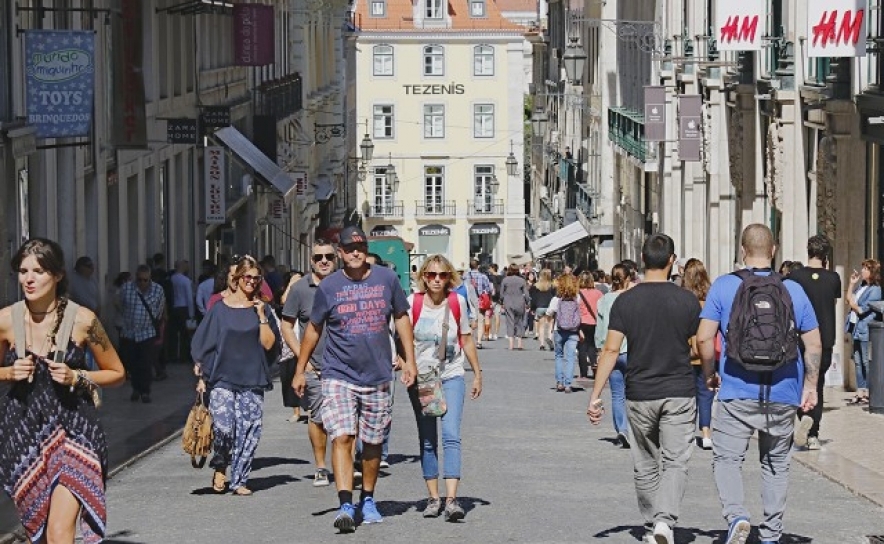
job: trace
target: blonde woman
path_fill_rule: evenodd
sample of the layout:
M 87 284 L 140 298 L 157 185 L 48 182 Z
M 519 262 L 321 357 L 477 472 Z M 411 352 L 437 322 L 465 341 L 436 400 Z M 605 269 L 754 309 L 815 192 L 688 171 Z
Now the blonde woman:
M 457 490 L 461 475 L 461 421 L 466 393 L 464 361 L 468 362 L 473 372 L 470 398 L 476 400 L 482 392 L 482 376 L 475 343 L 467 314 L 466 301 L 453 290 L 461 279 L 450 263 L 443 255 L 433 255 L 425 260 L 418 272 L 417 283 L 418 292 L 409 297 L 410 312 L 414 325 L 415 353 L 419 374 L 425 374 L 438 367 L 448 411 L 440 418 L 423 416 L 416 385 L 408 389 L 417 422 L 421 449 L 420 460 L 429 496 L 423 517 L 436 517 L 443 513 L 447 521 L 455 522 L 463 518 L 465 513 L 457 500 Z M 446 486 L 446 499 L 443 507 L 439 491 L 438 421 L 441 424 L 443 463 L 441 474 Z M 444 358 L 438 357 L 444 348 Z
M 551 317 L 547 315 L 547 310 L 552 300 L 556 295 L 552 280 L 552 273 L 550 269 L 546 268 L 541 270 L 539 278 L 537 282 L 529 291 L 531 311 L 536 315 L 536 337 L 540 343 L 540 350 L 553 349 L 552 331 L 553 327 L 553 322 Z

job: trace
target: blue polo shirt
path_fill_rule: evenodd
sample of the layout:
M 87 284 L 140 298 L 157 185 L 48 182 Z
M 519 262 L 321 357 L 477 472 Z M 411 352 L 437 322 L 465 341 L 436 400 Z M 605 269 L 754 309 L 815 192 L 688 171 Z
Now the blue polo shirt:
M 727 355 L 726 336 L 731 309 L 736 293 L 742 281 L 737 275 L 728 274 L 717 278 L 712 285 L 701 313 L 700 318 L 718 322 L 722 337 L 722 352 L 719 364 L 719 373 L 721 377 L 721 387 L 718 394 L 719 400 L 733 400 L 737 399 L 766 401 L 800 406 L 803 389 L 804 365 L 800 353 L 795 363 L 787 363 L 772 373 L 764 373 L 749 371 L 742 367 L 739 362 L 728 359 Z M 794 281 L 785 279 L 784 283 L 792 299 L 796 327 L 801 335 L 819 327 L 813 308 L 802 287 Z M 756 275 L 768 275 L 770 271 L 755 270 Z

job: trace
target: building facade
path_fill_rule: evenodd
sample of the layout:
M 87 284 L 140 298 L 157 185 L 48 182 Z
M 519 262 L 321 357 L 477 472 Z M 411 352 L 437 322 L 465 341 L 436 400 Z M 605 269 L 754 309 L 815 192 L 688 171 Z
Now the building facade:
M 357 199 L 365 230 L 371 235 L 396 235 L 415 245 L 414 254 L 442 253 L 451 257 L 456 266 L 464 266 L 473 256 L 484 262 L 506 263 L 525 258 L 525 198 L 521 166 L 523 161 L 526 28 L 503 19 L 494 1 L 480 0 L 360 0 L 354 5 L 353 22 L 354 65 L 359 88 L 353 122 L 363 127 L 374 143 L 374 159 L 366 164 Z M 520 167 L 515 175 L 508 175 L 507 160 L 512 155 Z

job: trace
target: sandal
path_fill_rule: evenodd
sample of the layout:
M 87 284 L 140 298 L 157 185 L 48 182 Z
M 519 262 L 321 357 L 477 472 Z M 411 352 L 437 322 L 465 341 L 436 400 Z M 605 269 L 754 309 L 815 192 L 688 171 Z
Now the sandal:
M 855 405 L 862 404 L 864 399 L 865 398 L 859 395 L 857 395 L 852 399 L 848 400 L 847 403 L 849 405 Z
M 227 477 L 223 472 L 215 471 L 213 475 L 212 484 L 212 488 L 215 493 L 221 494 L 225 493 L 227 485 Z
M 233 495 L 240 496 L 249 496 L 253 495 L 253 491 L 244 486 L 237 488 L 234 492 L 233 490 Z

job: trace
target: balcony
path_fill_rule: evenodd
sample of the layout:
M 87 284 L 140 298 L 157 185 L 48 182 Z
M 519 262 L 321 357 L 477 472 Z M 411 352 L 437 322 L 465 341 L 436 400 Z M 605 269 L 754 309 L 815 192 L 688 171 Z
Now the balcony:
M 609 108 L 608 120 L 609 138 L 614 144 L 642 163 L 647 162 L 651 154 L 649 146 L 644 137 L 644 117 L 642 113 L 635 112 L 625 108 Z
M 375 203 L 370 205 L 368 216 L 371 217 L 398 218 L 402 218 L 404 214 L 404 208 L 403 201 L 399 200 L 397 201 L 393 201 L 382 203 Z
M 504 216 L 504 204 L 503 199 L 479 199 L 477 200 L 467 200 L 467 213 L 468 217 Z
M 422 217 L 454 216 L 456 213 L 456 202 L 453 200 L 436 200 L 428 201 L 421 200 L 415 201 L 416 207 L 415 216 Z
M 255 111 L 256 115 L 270 116 L 279 121 L 296 113 L 303 108 L 302 81 L 300 74 L 293 74 L 276 80 L 265 82 L 255 89 Z

